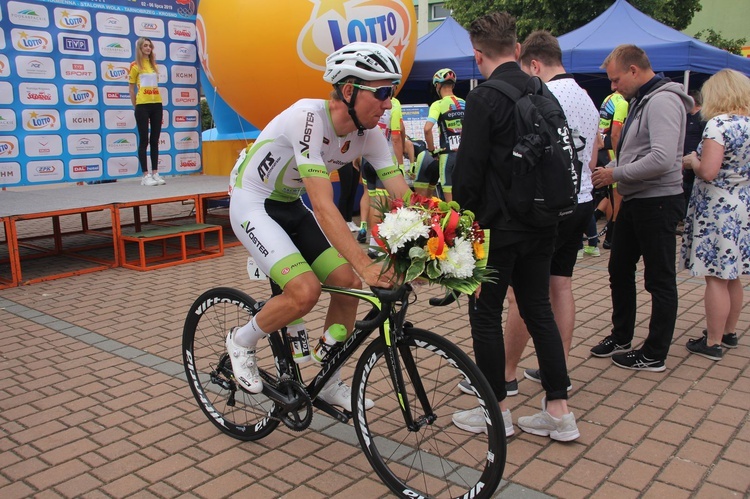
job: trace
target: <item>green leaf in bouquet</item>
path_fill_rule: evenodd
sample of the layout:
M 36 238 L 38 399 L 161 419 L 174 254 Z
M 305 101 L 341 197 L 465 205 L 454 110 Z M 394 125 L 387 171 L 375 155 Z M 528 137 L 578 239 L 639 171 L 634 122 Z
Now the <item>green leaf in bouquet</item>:
M 406 272 L 405 279 L 406 282 L 410 282 L 417 278 L 424 272 L 426 259 L 418 259 L 420 258 L 411 260 L 411 264 Z
M 469 295 L 473 294 L 479 286 L 480 282 L 475 279 L 471 278 L 469 279 L 451 279 L 445 280 L 442 284 L 446 287 L 453 290 Z
M 428 255 L 424 248 L 420 246 L 414 246 L 409 249 L 408 256 L 410 260 L 418 259 L 422 259 L 426 261 Z
M 431 260 L 427 265 L 425 270 L 427 275 L 430 280 L 438 280 L 441 276 L 441 271 L 437 260 Z

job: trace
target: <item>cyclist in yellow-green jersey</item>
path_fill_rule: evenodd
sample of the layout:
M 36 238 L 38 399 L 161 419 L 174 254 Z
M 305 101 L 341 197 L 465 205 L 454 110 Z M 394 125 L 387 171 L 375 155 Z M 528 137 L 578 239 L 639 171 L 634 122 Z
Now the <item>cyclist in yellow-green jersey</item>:
M 456 81 L 456 74 L 449 67 L 436 72 L 433 78 L 433 84 L 440 98 L 430 106 L 429 113 L 424 129 L 426 142 L 428 149 L 434 156 L 439 155 L 439 179 L 444 198 L 448 201 L 452 200 L 452 173 L 454 168 L 456 153 L 460 144 L 465 105 L 465 100 L 454 96 L 454 89 Z M 432 131 L 435 124 L 439 126 L 440 150 L 435 148 Z

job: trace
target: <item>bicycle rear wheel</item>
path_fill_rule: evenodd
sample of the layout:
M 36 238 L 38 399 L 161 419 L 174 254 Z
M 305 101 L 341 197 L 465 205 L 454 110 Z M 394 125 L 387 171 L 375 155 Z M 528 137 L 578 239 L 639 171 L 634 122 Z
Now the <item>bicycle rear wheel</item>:
M 431 332 L 407 327 L 398 346 L 400 369 L 406 389 L 406 401 L 412 418 L 419 424 L 411 429 L 407 428 L 386 360 L 387 349 L 382 338 L 378 338 L 369 345 L 357 364 L 353 381 L 354 428 L 368 460 L 385 484 L 400 497 L 491 497 L 501 481 L 506 459 L 506 442 L 502 416 L 495 396 L 481 372 L 466 354 L 451 342 Z M 486 408 L 485 416 L 488 420 L 488 433 L 470 433 L 453 426 L 452 415 L 457 411 L 471 409 L 479 406 Z M 474 388 L 475 396 L 461 396 L 457 391 L 457 384 L 466 378 Z M 375 408 L 365 410 L 363 401 L 368 397 L 375 401 Z M 425 397 L 418 399 L 417 392 L 421 384 Z
M 246 325 L 257 311 L 257 302 L 243 292 L 229 288 L 214 288 L 203 293 L 192 305 L 185 320 L 182 347 L 183 361 L 188 382 L 199 406 L 213 424 L 223 432 L 239 440 L 257 440 L 271 433 L 279 424 L 278 418 L 271 417 L 275 412 L 275 404 L 263 394 L 251 394 L 241 389 L 233 379 L 231 363 L 225 347 L 226 336 L 232 327 Z M 259 368 L 269 375 L 275 373 L 273 348 L 269 342 L 260 341 L 256 350 Z

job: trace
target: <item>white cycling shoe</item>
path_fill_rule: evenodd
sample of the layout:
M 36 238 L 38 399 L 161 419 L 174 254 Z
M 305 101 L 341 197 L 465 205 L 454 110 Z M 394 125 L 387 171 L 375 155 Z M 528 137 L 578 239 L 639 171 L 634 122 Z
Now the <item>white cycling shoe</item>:
M 351 388 L 339 379 L 338 381 L 329 381 L 328 385 L 319 393 L 318 398 L 332 405 L 339 406 L 347 411 L 352 412 L 351 401 Z M 374 402 L 370 399 L 366 397 L 365 402 L 365 409 L 368 410 L 375 406 Z
M 227 351 L 231 360 L 232 368 L 235 379 L 243 388 L 251 393 L 256 394 L 261 393 L 263 388 L 263 384 L 259 374 L 256 358 L 256 353 L 255 349 L 249 349 L 235 344 L 233 339 L 236 332 L 239 328 L 235 327 L 227 334 L 226 345 Z

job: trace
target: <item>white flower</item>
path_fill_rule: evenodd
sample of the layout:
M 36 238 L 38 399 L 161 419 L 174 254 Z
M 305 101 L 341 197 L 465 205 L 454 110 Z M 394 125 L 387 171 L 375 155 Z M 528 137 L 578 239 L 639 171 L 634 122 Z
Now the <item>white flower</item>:
M 379 236 L 386 241 L 390 250 L 394 255 L 400 248 L 405 246 L 407 242 L 428 236 L 430 228 L 426 224 L 426 214 L 419 210 L 414 210 L 402 207 L 394 213 L 390 212 L 385 214 L 383 221 L 379 225 Z
M 448 249 L 447 255 L 446 259 L 440 262 L 440 268 L 442 273 L 447 277 L 464 278 L 468 278 L 472 277 L 475 264 L 473 253 L 473 248 L 471 242 L 461 237 L 454 238 L 454 246 Z

